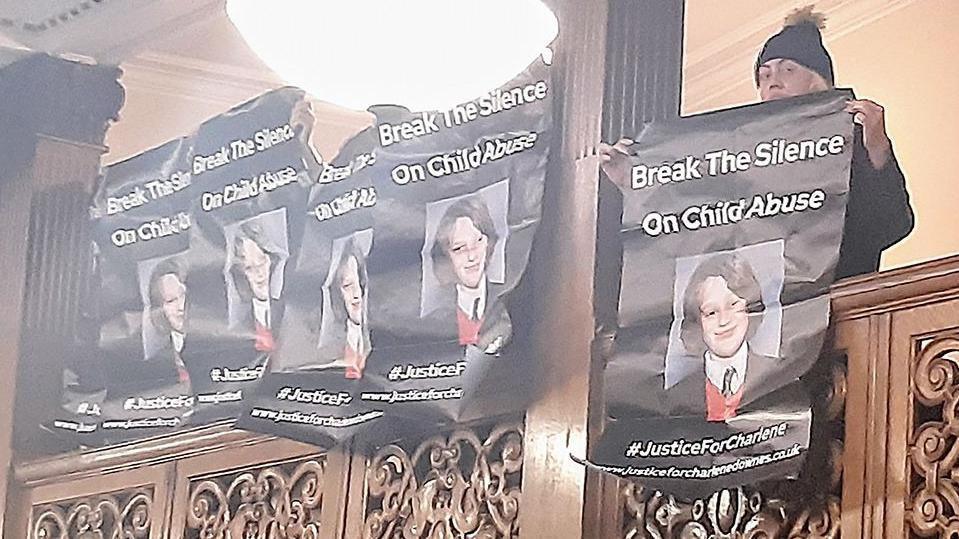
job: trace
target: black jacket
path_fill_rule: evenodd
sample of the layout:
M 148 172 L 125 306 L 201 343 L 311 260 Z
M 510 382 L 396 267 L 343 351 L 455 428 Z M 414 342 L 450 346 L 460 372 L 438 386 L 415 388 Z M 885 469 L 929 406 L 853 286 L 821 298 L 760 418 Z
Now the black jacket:
M 851 169 L 849 197 L 839 260 L 836 272 L 837 279 L 878 271 L 881 252 L 906 237 L 914 227 L 914 216 L 905 185 L 905 179 L 893 152 L 881 171 L 874 169 L 862 141 L 861 127 L 857 125 Z

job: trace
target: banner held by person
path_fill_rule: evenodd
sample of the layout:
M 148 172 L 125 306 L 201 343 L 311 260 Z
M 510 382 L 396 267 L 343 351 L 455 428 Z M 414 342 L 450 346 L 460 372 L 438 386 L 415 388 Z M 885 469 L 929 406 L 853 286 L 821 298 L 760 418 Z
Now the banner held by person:
M 375 341 L 369 380 L 380 388 L 364 395 L 369 402 L 387 403 L 387 415 L 457 422 L 522 410 L 529 396 L 530 364 L 524 321 L 512 317 L 517 288 L 525 274 L 540 217 L 550 138 L 552 96 L 547 63 L 538 58 L 523 72 L 497 90 L 446 111 L 414 113 L 399 107 L 376 107 L 377 163 L 373 179 L 378 201 L 373 214 L 376 244 L 369 261 L 371 321 Z
M 844 108 L 849 91 L 834 91 L 716 112 L 647 127 L 638 138 L 624 195 L 622 230 L 623 255 L 618 328 L 613 355 L 606 365 L 604 378 L 608 423 L 589 460 L 608 471 L 679 492 L 699 492 L 797 474 L 808 444 L 811 415 L 807 397 L 797 381 L 817 360 L 828 324 L 829 308 L 828 287 L 833 281 L 843 229 L 854 127 Z

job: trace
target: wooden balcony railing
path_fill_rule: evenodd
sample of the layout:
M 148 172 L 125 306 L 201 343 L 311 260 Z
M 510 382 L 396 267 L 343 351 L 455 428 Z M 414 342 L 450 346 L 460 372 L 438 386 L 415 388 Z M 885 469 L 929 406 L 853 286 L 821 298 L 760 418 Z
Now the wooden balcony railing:
M 843 529 L 846 537 L 955 537 L 959 532 L 959 499 L 957 485 L 959 382 L 959 257 L 953 257 L 838 285 L 833 292 L 837 349 L 844 350 L 848 359 L 843 496 Z

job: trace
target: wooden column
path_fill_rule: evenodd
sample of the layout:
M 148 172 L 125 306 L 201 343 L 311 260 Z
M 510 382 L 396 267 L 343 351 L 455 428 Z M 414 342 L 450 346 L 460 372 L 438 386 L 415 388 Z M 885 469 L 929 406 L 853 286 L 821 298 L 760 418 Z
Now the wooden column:
M 654 2 L 638 2 L 634 0 L 609 0 L 607 26 L 601 136 L 603 141 L 612 143 L 623 137 L 635 138 L 647 122 L 678 118 L 680 106 L 684 12 L 685 0 L 662 0 Z M 594 440 L 601 433 L 604 420 L 602 373 L 617 325 L 622 246 L 618 236 L 622 217 L 622 194 L 614 184 L 603 177 L 599 185 L 596 233 L 595 284 L 594 303 L 597 332 L 594 348 L 591 389 L 590 439 Z M 624 531 L 624 499 L 621 492 L 627 483 L 609 475 L 590 470 L 586 495 L 588 536 L 605 539 L 622 538 Z
M 7 178 L 0 184 L 0 269 L 0 297 L 4 298 L 0 311 L 0 365 L 3 365 L 5 375 L 0 378 L 0 466 L 4 472 L 0 477 L 0 497 L 7 500 L 8 478 L 13 458 L 13 433 L 16 372 L 19 355 L 20 321 L 22 310 L 22 301 L 26 271 L 26 240 L 29 217 L 31 190 L 26 171 Z M 3 513 L 0 513 L 0 526 L 3 526 Z
M 841 282 L 831 292 L 838 348 L 845 349 L 849 367 L 845 431 L 845 452 L 843 456 L 842 536 L 884 539 L 903 537 L 953 537 L 959 527 L 955 519 L 955 458 L 957 448 L 955 434 L 959 426 L 954 404 L 959 401 L 959 257 L 953 257 Z
M 31 342 L 24 330 L 32 313 L 52 324 L 69 325 L 63 309 L 71 304 L 63 294 L 64 286 L 79 283 L 83 275 L 67 275 L 76 265 L 63 265 L 57 248 L 67 246 L 78 229 L 65 218 L 64 210 L 75 204 L 83 216 L 89 189 L 97 175 L 104 134 L 109 121 L 115 117 L 122 102 L 122 90 L 116 82 L 120 71 L 114 67 L 87 66 L 38 54 L 29 55 L 0 69 L 0 93 L 5 97 L 0 106 L 0 166 L 0 276 L 0 298 L 0 364 L 5 368 L 0 383 L 0 468 L 0 497 L 9 506 L 16 502 L 8 494 L 11 465 L 24 449 L 31 451 L 41 446 L 35 442 L 37 411 L 59 402 L 56 358 L 21 355 Z M 46 224 L 38 224 L 36 211 L 40 193 L 50 193 L 41 204 L 46 204 Z M 38 327 L 33 342 L 55 338 Z M 4 512 L 0 514 L 0 529 L 4 529 Z M 63 326 L 61 333 L 67 334 L 71 328 Z
M 520 530 L 523 537 L 577 538 L 590 536 L 582 529 L 586 469 L 570 460 L 570 454 L 581 457 L 586 455 L 590 354 L 594 324 L 592 307 L 598 165 L 594 147 L 599 140 L 605 59 L 606 7 L 605 0 L 564 0 L 550 3 L 561 24 L 553 65 L 554 113 L 557 136 L 551 155 L 544 206 L 549 209 L 541 223 L 551 240 L 536 267 L 543 268 L 539 283 L 539 322 L 537 326 L 537 356 L 544 367 L 538 380 L 542 393 L 536 403 L 529 408 L 526 421 Z

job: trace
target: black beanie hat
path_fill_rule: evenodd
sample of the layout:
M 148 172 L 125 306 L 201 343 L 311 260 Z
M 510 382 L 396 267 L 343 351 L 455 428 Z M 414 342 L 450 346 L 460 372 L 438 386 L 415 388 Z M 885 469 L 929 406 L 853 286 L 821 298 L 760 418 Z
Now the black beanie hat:
M 830 86 L 834 85 L 834 76 L 832 60 L 828 52 L 823 45 L 820 29 L 823 25 L 825 20 L 821 14 L 811 12 L 814 6 L 807 6 L 790 14 L 786 19 L 782 30 L 768 39 L 764 45 L 757 58 L 754 69 L 754 76 L 757 86 L 759 67 L 765 62 L 775 59 L 789 59 L 821 75 Z

